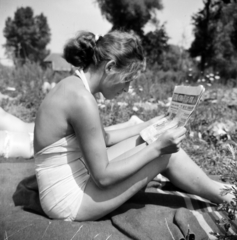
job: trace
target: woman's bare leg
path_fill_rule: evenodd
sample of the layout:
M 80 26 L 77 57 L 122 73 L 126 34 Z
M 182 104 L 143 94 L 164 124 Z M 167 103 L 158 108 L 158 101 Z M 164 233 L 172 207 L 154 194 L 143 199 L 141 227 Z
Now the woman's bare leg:
M 20 132 L 0 131 L 0 156 L 2 156 L 6 158 L 14 158 L 18 157 L 27 158 L 32 158 L 34 153 L 33 150 L 33 134 L 21 132 Z
M 230 195 L 223 197 L 220 196 L 220 186 L 210 179 L 189 157 L 182 149 L 178 152 L 171 155 L 164 155 L 155 159 L 144 167 L 139 171 L 125 180 L 106 189 L 101 189 L 90 179 L 85 189 L 85 192 L 80 209 L 76 219 L 80 221 L 87 220 L 95 220 L 104 216 L 117 208 L 130 198 L 141 189 L 147 185 L 158 173 L 161 173 L 168 177 L 173 184 L 182 189 L 190 193 L 198 195 L 216 203 L 220 203 L 224 200 L 230 201 L 233 197 Z M 108 149 L 109 160 L 118 161 L 132 155 L 141 150 L 145 147 L 145 143 L 135 147 L 137 139 L 135 137 L 124 141 Z M 124 154 L 118 155 L 118 151 L 119 147 Z
M 34 123 L 27 123 L 16 117 L 11 114 L 10 114 L 5 111 L 0 107 L 0 130 L 4 130 L 16 132 L 24 132 L 28 133 L 31 132 L 31 134 L 34 130 Z

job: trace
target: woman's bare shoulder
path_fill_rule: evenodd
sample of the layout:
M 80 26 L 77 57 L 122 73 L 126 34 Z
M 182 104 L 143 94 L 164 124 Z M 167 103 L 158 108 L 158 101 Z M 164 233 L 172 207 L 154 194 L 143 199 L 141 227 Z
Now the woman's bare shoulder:
M 59 90 L 64 97 L 62 97 L 63 100 L 64 98 L 66 102 L 67 112 L 75 116 L 75 113 L 79 111 L 82 112 L 86 111 L 95 110 L 97 109 L 97 103 L 93 95 L 87 90 L 82 82 L 78 77 L 74 76 L 67 78 L 63 80 L 62 85 L 60 90 Z
M 65 96 L 68 100 L 72 100 L 73 102 L 78 99 L 83 98 L 94 101 L 94 97 L 93 96 L 85 87 L 83 83 L 79 77 L 73 75 L 63 79 L 60 83 L 58 91 L 60 92 L 58 93 Z

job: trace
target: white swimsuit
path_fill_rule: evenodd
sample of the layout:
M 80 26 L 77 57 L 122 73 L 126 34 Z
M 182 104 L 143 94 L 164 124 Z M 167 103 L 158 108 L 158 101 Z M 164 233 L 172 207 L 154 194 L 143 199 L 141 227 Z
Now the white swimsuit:
M 80 146 L 74 133 L 65 137 L 36 153 L 34 157 L 35 158 L 36 174 L 39 189 L 39 193 L 41 205 L 44 211 L 50 218 L 57 219 L 62 219 L 68 221 L 74 221 L 79 210 L 86 185 L 90 176 L 84 161 L 80 147 Z M 89 87 L 83 72 L 76 71 L 76 74 L 80 77 L 88 91 L 90 91 Z

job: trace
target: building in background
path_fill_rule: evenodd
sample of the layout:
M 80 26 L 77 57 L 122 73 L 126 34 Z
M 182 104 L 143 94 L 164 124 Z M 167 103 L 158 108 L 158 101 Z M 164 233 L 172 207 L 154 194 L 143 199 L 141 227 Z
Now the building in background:
M 59 54 L 56 53 L 52 53 L 48 55 L 43 61 L 47 67 L 49 67 L 55 72 L 71 72 L 73 68 L 71 64 L 70 64 Z
M 61 54 L 55 53 L 50 53 L 43 61 L 43 66 L 46 67 L 46 73 L 44 78 L 44 82 L 42 88 L 46 89 L 45 90 L 44 92 L 46 93 L 47 92 L 51 89 L 60 81 L 66 77 L 72 74 L 74 70 L 74 67 L 70 64 L 63 58 Z

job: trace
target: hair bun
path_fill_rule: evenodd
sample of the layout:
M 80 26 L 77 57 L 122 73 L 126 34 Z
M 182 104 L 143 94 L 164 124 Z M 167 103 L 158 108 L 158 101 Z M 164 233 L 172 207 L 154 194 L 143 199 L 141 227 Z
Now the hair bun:
M 78 36 L 76 38 L 70 39 L 64 48 L 64 57 L 66 61 L 73 65 L 73 66 L 83 68 L 83 69 L 88 67 L 92 62 L 93 64 L 93 58 L 95 50 L 95 36 L 93 33 L 87 32 L 79 32 Z

